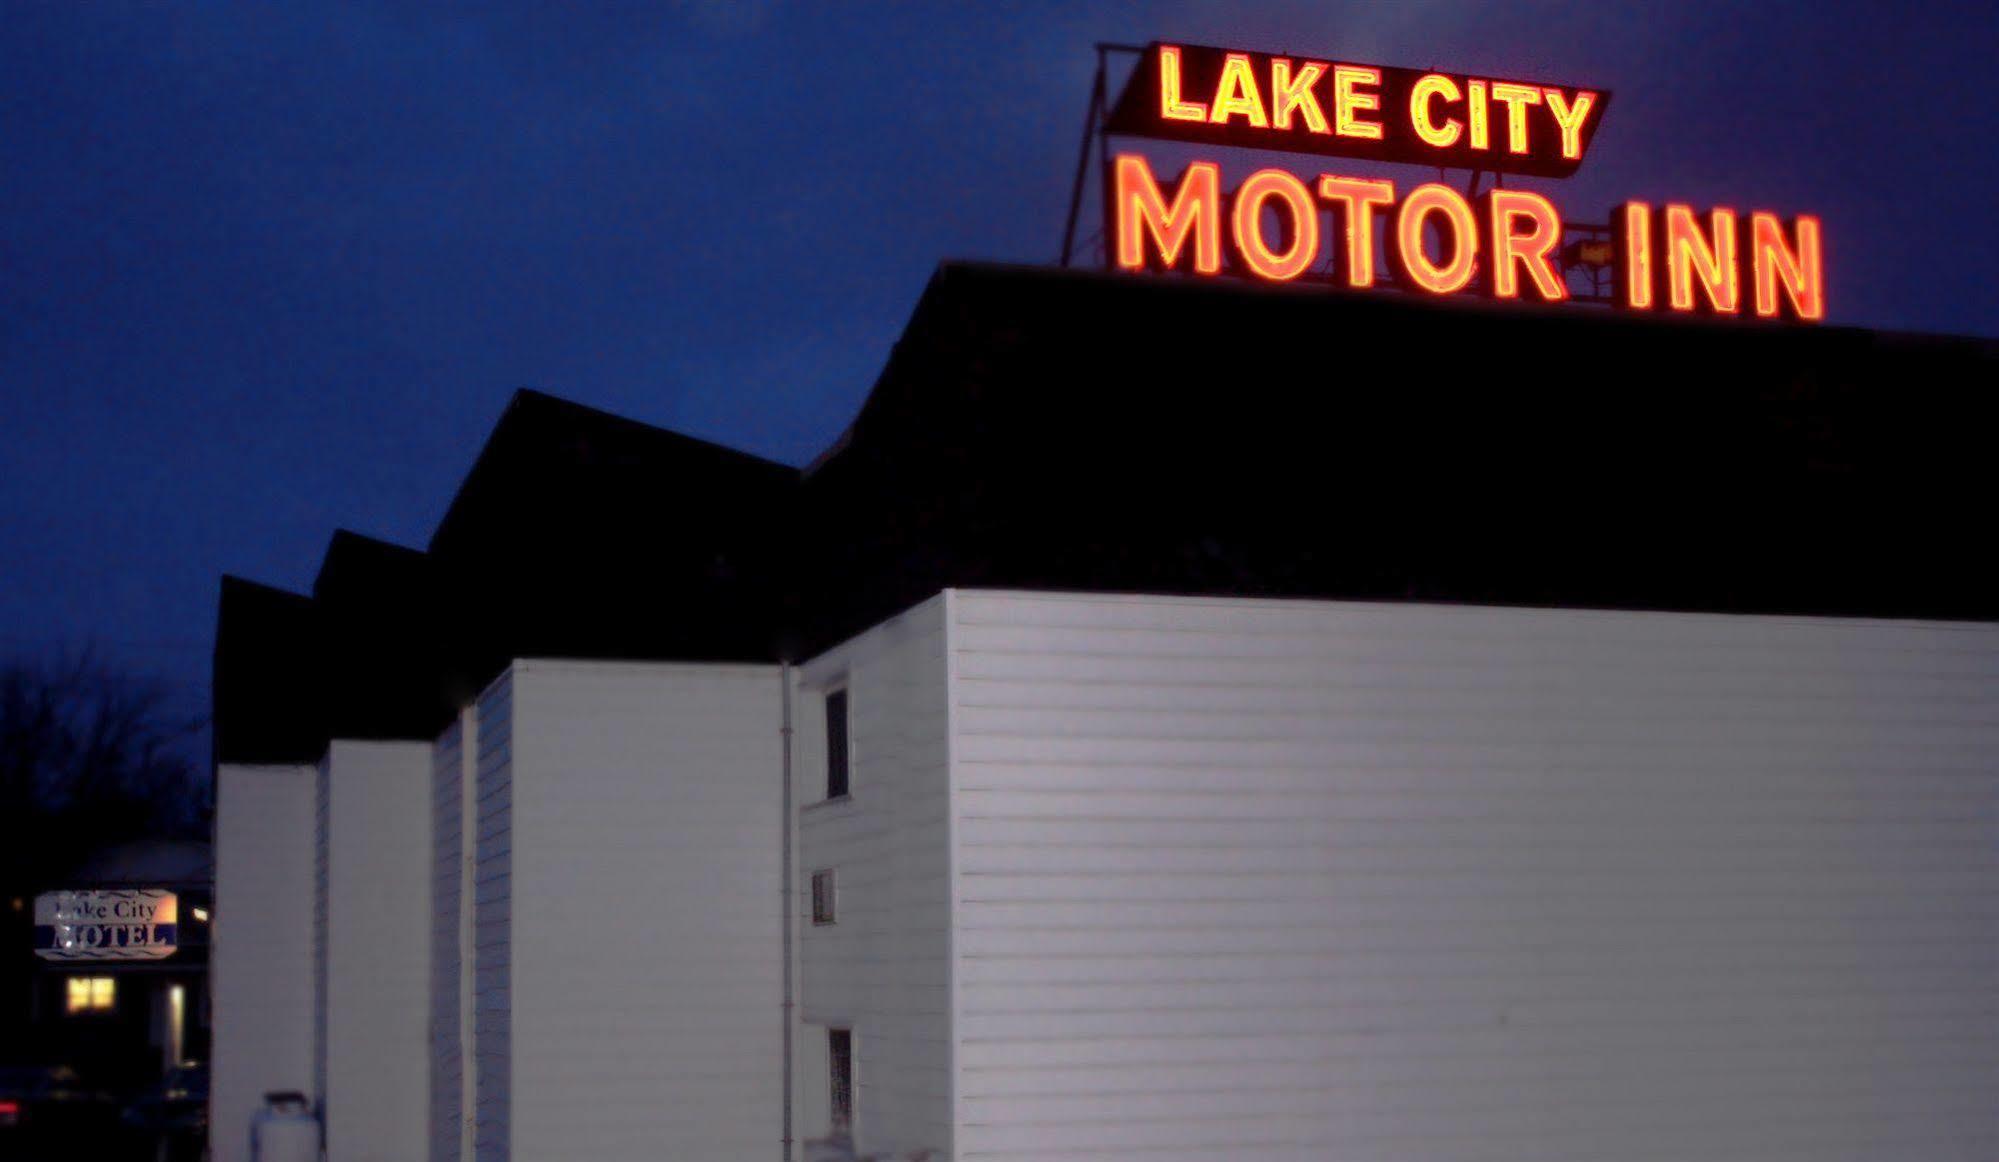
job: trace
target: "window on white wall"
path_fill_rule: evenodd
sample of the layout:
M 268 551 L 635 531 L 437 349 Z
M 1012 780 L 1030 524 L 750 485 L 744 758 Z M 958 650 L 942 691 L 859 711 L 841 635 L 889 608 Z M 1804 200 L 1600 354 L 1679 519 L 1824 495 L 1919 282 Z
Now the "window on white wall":
M 65 1007 L 67 1014 L 104 1013 L 115 1009 L 116 990 L 115 977 L 104 976 L 100 977 L 67 977 Z
M 842 687 L 827 692 L 825 699 L 826 739 L 827 747 L 827 784 L 826 797 L 831 800 L 849 795 L 850 754 L 849 733 L 849 697 L 847 688 Z
M 813 872 L 811 881 L 812 891 L 812 916 L 814 925 L 833 925 L 837 920 L 837 904 L 835 875 L 831 868 Z
M 840 1139 L 850 1139 L 853 1119 L 853 1062 L 851 1029 L 828 1029 L 831 1125 L 832 1135 Z

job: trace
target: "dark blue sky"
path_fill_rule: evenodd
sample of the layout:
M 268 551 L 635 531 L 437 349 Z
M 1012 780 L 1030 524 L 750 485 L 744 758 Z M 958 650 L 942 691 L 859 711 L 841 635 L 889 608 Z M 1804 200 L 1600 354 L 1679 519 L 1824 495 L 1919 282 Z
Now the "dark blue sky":
M 615 5 L 0 3 L 0 653 L 93 640 L 201 695 L 219 573 L 305 588 L 334 526 L 423 545 L 513 387 L 528 385 L 797 464 L 821 450 L 857 408 L 936 261 L 949 256 L 1049 262 L 1056 251 L 1096 41 L 1163 38 L 1606 86 L 1617 96 L 1581 174 L 1546 188 L 1572 220 L 1596 220 L 1627 195 L 1823 214 L 1834 322 L 1999 336 L 1999 98 L 1992 95 L 1999 17 L 1988 3 L 1550 4 L 1004 4 L 896 6 L 696 2 Z

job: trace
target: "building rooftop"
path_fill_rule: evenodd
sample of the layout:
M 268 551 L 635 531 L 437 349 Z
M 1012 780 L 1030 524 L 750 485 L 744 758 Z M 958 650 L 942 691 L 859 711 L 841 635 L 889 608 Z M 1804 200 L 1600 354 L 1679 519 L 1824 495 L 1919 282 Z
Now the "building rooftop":
M 425 553 L 338 533 L 311 599 L 225 577 L 216 658 L 217 757 L 224 762 L 315 760 L 329 737 L 425 737 L 514 656 L 765 660 L 806 657 L 949 585 L 1981 620 L 1999 617 L 1999 574 L 1977 535 L 1996 482 L 1984 441 L 1998 416 L 1999 342 L 1854 330 L 1644 317 L 1582 307 L 1514 307 L 1360 292 L 988 265 L 941 266 L 853 426 L 805 472 L 531 391 L 516 394 Z

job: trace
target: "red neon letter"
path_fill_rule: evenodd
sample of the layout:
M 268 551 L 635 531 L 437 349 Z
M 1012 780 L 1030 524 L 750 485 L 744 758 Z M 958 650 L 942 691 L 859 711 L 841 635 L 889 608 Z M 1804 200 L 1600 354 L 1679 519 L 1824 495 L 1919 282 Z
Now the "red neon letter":
M 1272 64 L 1272 125 L 1279 130 L 1289 130 L 1294 110 L 1302 115 L 1308 132 L 1326 135 L 1329 131 L 1327 120 L 1313 89 L 1328 66 L 1317 62 L 1307 62 L 1293 76 L 1291 62 L 1277 57 Z
M 1495 81 L 1491 90 L 1493 99 L 1506 105 L 1508 112 L 1508 151 L 1514 154 L 1526 154 L 1530 152 L 1528 137 L 1527 106 L 1541 104 L 1542 94 L 1538 87 Z
M 1355 115 L 1357 111 L 1376 110 L 1379 106 L 1379 95 L 1375 93 L 1360 93 L 1355 91 L 1355 85 L 1379 86 L 1382 74 L 1378 68 L 1337 64 L 1334 68 L 1334 87 L 1336 131 L 1339 136 L 1379 140 L 1383 137 L 1383 128 L 1379 123 L 1359 121 Z
M 1401 278 L 1425 292 L 1442 295 L 1461 290 L 1473 276 L 1477 247 L 1477 224 L 1470 206 L 1454 189 L 1436 182 L 1416 187 L 1402 203 L 1397 220 L 1397 244 L 1391 251 Z M 1452 249 L 1452 259 L 1441 266 L 1431 261 L 1424 244 L 1424 224 L 1431 214 L 1440 214 L 1449 227 L 1442 231 Z
M 1546 88 L 1545 92 L 1547 103 L 1560 131 L 1562 157 L 1573 161 L 1582 157 L 1580 135 L 1598 95 L 1592 91 L 1578 90 L 1572 105 L 1559 88 Z
M 1343 204 L 1345 215 L 1345 265 L 1348 285 L 1357 288 L 1372 287 L 1375 282 L 1373 231 L 1374 209 L 1393 205 L 1395 190 L 1392 181 L 1321 175 L 1318 184 L 1319 197 Z
M 1538 193 L 1521 190 L 1494 189 L 1486 196 L 1491 252 L 1489 282 L 1491 293 L 1499 299 L 1518 298 L 1520 292 L 1517 265 L 1525 267 L 1542 301 L 1563 301 L 1569 294 L 1552 257 L 1561 237 L 1562 225 L 1554 205 Z M 1524 232 L 1518 228 L 1523 221 L 1528 225 Z
M 1656 271 L 1653 253 L 1652 225 L 1653 219 L 1651 207 L 1643 202 L 1627 202 L 1619 211 L 1615 221 L 1622 301 L 1622 305 L 1634 309 L 1651 309 L 1654 305 L 1654 288 L 1656 284 Z
M 1181 96 L 1181 67 L 1180 48 L 1162 44 L 1158 49 L 1161 115 L 1163 119 L 1186 121 L 1206 121 L 1208 109 L 1202 104 L 1183 100 Z
M 1787 245 L 1782 224 L 1776 215 L 1765 212 L 1751 213 L 1751 260 L 1755 313 L 1761 317 L 1775 317 L 1782 312 L 1777 288 L 1780 281 L 1793 313 L 1801 320 L 1820 321 L 1825 317 L 1821 222 L 1816 216 L 1800 215 L 1793 222 L 1794 247 Z
M 1180 176 L 1170 209 L 1145 158 L 1135 155 L 1119 155 L 1115 160 L 1115 217 L 1117 266 L 1128 271 L 1145 267 L 1144 236 L 1148 231 L 1156 243 L 1162 266 L 1175 267 L 1190 234 L 1194 240 L 1194 271 L 1204 274 L 1217 274 L 1221 267 L 1219 168 L 1214 163 L 1192 162 Z
M 1456 142 L 1463 132 L 1462 124 L 1455 119 L 1447 119 L 1440 127 L 1430 117 L 1432 98 L 1440 96 L 1450 103 L 1461 99 L 1461 92 L 1452 77 L 1440 74 L 1426 74 L 1411 87 L 1410 114 L 1412 127 L 1420 139 L 1430 146 L 1441 148 L 1449 147 Z
M 1720 207 L 1709 212 L 1711 239 L 1703 236 L 1692 207 L 1675 203 L 1664 206 L 1663 246 L 1670 308 L 1682 312 L 1696 309 L 1694 282 L 1697 276 L 1710 307 L 1718 313 L 1737 313 L 1740 303 L 1740 282 L 1737 262 L 1736 215 L 1732 210 Z
M 1470 149 L 1485 150 L 1489 148 L 1489 130 L 1486 81 L 1470 79 L 1467 83 L 1467 109 Z
M 1226 57 L 1209 118 L 1213 124 L 1226 124 L 1231 115 L 1244 115 L 1255 128 L 1266 128 L 1268 123 L 1249 57 L 1242 53 L 1228 53 Z
M 1232 216 L 1233 240 L 1245 266 L 1256 276 L 1273 281 L 1287 281 L 1304 272 L 1317 257 L 1319 246 L 1318 209 L 1305 185 L 1291 173 L 1276 169 L 1265 169 L 1252 174 L 1237 191 Z M 1275 253 L 1269 246 L 1262 230 L 1262 211 L 1265 203 L 1274 198 L 1286 205 L 1290 219 L 1284 231 L 1292 241 L 1283 253 Z

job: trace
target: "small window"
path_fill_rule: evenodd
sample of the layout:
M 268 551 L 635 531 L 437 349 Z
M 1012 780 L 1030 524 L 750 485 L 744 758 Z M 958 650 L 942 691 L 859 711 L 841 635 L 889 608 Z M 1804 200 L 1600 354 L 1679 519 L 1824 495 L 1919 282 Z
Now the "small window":
M 115 977 L 69 977 L 66 982 L 66 1012 L 73 1015 L 78 1014 L 111 1012 L 115 1007 Z
M 812 915 L 814 925 L 831 925 L 836 923 L 836 889 L 834 872 L 828 869 L 814 872 L 811 879 L 812 891 Z
M 853 1117 L 853 1070 L 851 1029 L 828 1029 L 831 1125 L 833 1137 L 841 1139 L 850 1139 Z
M 825 701 L 827 756 L 827 799 L 845 797 L 849 792 L 849 740 L 848 691 L 844 687 L 827 693 Z

